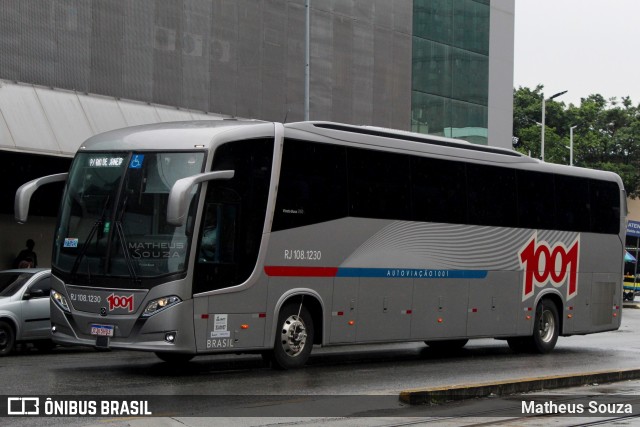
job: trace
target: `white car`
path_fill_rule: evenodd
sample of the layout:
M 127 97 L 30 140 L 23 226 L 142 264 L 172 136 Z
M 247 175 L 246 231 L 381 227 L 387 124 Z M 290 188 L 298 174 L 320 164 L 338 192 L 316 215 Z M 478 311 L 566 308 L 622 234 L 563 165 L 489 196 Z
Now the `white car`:
M 50 287 L 51 274 L 50 269 L 36 268 L 0 271 L 0 356 L 4 356 L 12 352 L 17 342 L 33 342 L 37 348 L 46 349 L 53 347 L 50 334 Z

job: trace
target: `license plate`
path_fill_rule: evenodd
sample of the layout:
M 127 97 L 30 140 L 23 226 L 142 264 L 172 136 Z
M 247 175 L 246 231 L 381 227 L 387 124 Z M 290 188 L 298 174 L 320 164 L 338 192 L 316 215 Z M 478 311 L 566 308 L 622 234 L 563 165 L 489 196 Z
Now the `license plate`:
M 104 325 L 92 324 L 91 327 L 91 335 L 99 336 L 112 337 L 113 337 L 114 333 L 114 326 L 112 325 Z

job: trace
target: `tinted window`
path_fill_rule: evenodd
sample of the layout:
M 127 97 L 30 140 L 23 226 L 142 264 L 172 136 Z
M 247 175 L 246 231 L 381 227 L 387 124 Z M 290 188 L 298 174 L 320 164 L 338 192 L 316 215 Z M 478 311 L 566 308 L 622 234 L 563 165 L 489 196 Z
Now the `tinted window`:
M 513 169 L 474 164 L 468 163 L 467 170 L 469 223 L 477 225 L 487 225 L 507 227 L 517 227 L 515 173 Z
M 427 158 L 415 157 L 411 161 L 412 183 L 413 221 L 428 221 L 448 223 L 467 223 L 466 172 L 464 163 Z
M 0 297 L 8 297 L 13 295 L 30 279 L 33 274 L 31 273 L 0 273 Z
M 589 187 L 587 179 L 561 175 L 555 175 L 557 229 L 568 231 L 576 231 L 585 232 L 590 231 L 590 216 Z
M 618 234 L 620 225 L 620 189 L 614 182 L 600 181 L 592 180 L 589 185 L 589 194 L 591 209 L 591 231 L 598 233 L 605 233 Z
M 212 170 L 235 170 L 234 178 L 227 180 L 215 180 L 209 182 L 205 199 L 205 204 L 200 231 L 193 293 L 197 293 L 237 285 L 247 280 L 255 267 L 263 232 L 269 190 L 273 152 L 273 139 L 257 139 L 256 140 L 232 142 L 222 145 L 215 151 Z
M 554 229 L 556 225 L 555 190 L 554 175 L 542 173 L 518 170 L 517 175 L 518 203 L 518 226 L 522 228 L 541 229 Z
M 355 217 L 407 220 L 411 220 L 410 179 L 410 156 L 371 150 L 348 149 L 349 181 L 349 215 Z
M 48 277 L 41 279 L 36 283 L 30 286 L 29 291 L 30 292 L 32 292 L 38 290 L 44 291 L 43 292 L 41 297 L 49 297 L 49 295 L 51 287 L 51 279 L 49 275 Z
M 286 140 L 273 227 L 274 231 L 318 223 L 348 216 L 369 218 L 452 223 L 492 226 L 618 234 L 620 217 L 620 192 L 616 183 L 583 178 L 478 164 L 430 158 L 300 141 Z
M 273 226 L 274 231 L 318 223 L 342 218 L 347 216 L 347 194 L 346 151 L 345 147 L 292 140 L 285 140 Z

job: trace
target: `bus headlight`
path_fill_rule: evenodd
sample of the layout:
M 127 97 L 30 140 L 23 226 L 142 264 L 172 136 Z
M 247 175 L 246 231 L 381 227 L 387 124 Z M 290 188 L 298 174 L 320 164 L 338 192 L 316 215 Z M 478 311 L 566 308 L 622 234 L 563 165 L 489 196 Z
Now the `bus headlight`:
M 52 289 L 50 293 L 51 300 L 55 302 L 62 310 L 68 313 L 70 313 L 70 309 L 68 303 L 66 299 L 63 295 Z
M 150 301 L 144 311 L 141 317 L 149 317 L 161 311 L 182 301 L 178 296 L 167 296 Z

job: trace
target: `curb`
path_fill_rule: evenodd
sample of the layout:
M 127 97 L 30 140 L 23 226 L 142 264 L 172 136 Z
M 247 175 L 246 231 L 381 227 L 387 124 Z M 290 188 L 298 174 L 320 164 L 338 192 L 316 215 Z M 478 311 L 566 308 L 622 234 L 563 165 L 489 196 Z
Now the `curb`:
M 602 371 L 565 375 L 538 377 L 493 382 L 419 389 L 412 389 L 401 391 L 399 398 L 402 402 L 411 405 L 420 405 L 444 403 L 444 402 L 492 396 L 499 396 L 561 388 L 581 386 L 596 383 L 606 383 L 636 379 L 640 378 L 640 367 L 639 369 Z
M 632 302 L 626 302 L 624 303 L 623 304 L 623 308 L 639 309 L 640 307 L 640 303 Z

